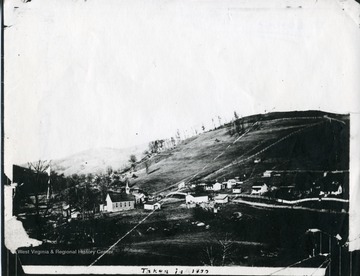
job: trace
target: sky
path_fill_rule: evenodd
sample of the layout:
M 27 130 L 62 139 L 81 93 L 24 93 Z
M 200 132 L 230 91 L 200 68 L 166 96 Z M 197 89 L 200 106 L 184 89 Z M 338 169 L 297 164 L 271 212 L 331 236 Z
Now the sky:
M 161 0 L 86 0 L 34 0 L 27 3 L 17 0 L 5 2 L 5 76 L 5 165 L 17 164 L 40 159 L 55 159 L 88 149 L 106 147 L 123 148 L 174 135 L 177 129 L 183 130 L 200 127 L 202 123 L 210 127 L 212 118 L 222 117 L 223 121 L 231 119 L 235 110 L 241 116 L 274 111 L 318 109 L 341 113 L 358 112 L 357 98 L 360 85 L 356 74 L 359 70 L 359 28 L 345 3 L 336 1 L 305 1 Z

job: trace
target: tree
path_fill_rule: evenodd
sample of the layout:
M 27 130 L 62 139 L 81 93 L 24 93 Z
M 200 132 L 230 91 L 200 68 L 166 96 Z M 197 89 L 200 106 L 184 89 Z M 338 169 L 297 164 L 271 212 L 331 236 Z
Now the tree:
M 174 137 L 171 137 L 171 141 L 172 147 L 175 147 L 176 145 L 176 141 Z
M 214 266 L 215 262 L 215 255 L 213 250 L 213 246 L 211 245 L 208 246 L 203 250 L 205 255 L 205 260 L 201 262 L 205 265 L 207 265 Z
M 177 143 L 179 143 L 181 141 L 181 137 L 179 129 L 177 129 L 176 136 Z
M 232 131 L 238 134 L 240 134 L 242 132 L 244 124 L 243 121 L 242 117 L 240 120 L 240 118 L 236 111 L 234 111 L 234 118 L 233 125 L 234 131 Z
M 153 141 L 148 144 L 149 150 L 149 152 L 153 154 L 153 153 L 157 153 L 157 143 L 154 142 L 156 141 Z
M 130 165 L 131 163 L 131 167 L 134 171 L 136 166 L 137 160 L 137 159 L 135 155 L 133 154 L 131 154 L 129 159 Z
M 234 119 L 237 120 L 239 119 L 239 117 L 236 111 L 234 111 Z
M 62 191 L 66 188 L 66 179 L 63 173 L 61 174 L 59 174 L 55 171 L 51 171 L 50 176 L 50 183 L 52 192 L 56 192 L 58 193 Z
M 129 162 L 130 161 L 132 163 L 136 163 L 137 161 L 137 159 L 135 155 L 133 154 L 131 155 L 130 156 Z
M 230 123 L 229 132 L 230 136 L 233 136 L 235 133 L 235 124 L 233 119 Z
M 113 170 L 111 166 L 108 166 L 106 169 L 107 175 L 110 176 L 113 172 Z
M 39 216 L 39 195 L 42 191 L 42 186 L 44 185 L 43 181 L 47 178 L 47 182 L 48 188 L 49 190 L 51 185 L 49 179 L 50 175 L 46 178 L 46 173 L 47 171 L 50 167 L 50 161 L 43 160 L 39 160 L 36 162 L 28 162 L 28 165 L 29 169 L 33 171 L 33 190 L 35 198 L 35 205 L 36 215 Z
M 92 183 L 90 182 L 92 182 L 94 177 L 92 173 L 88 173 L 86 176 L 86 182 Z
M 221 248 L 221 264 L 223 267 L 226 263 L 226 262 L 231 256 L 233 252 L 232 248 L 233 246 L 233 242 L 227 235 L 223 238 L 225 239 L 219 239 L 218 242 L 220 244 Z
M 208 265 L 212 266 L 217 265 L 224 266 L 228 264 L 235 252 L 234 253 L 233 247 L 234 243 L 232 239 L 230 239 L 228 234 L 225 234 L 225 237 L 218 239 L 220 238 L 214 238 L 214 237 L 207 242 L 207 246 L 203 249 L 202 260 L 203 265 Z
M 149 174 L 149 168 L 151 164 L 151 160 L 148 158 L 149 159 L 145 160 L 144 165 L 145 165 L 146 173 Z

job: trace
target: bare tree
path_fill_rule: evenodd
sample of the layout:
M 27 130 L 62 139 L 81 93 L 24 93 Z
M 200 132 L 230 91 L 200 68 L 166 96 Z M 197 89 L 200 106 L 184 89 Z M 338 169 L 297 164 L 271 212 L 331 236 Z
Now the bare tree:
M 237 120 L 239 119 L 239 117 L 236 111 L 234 111 L 234 119 Z
M 35 198 L 35 205 L 36 215 L 39 216 L 39 194 L 40 194 L 44 179 L 45 176 L 47 171 L 50 167 L 50 161 L 43 160 L 39 160 L 35 162 L 28 162 L 28 168 L 34 172 L 34 177 L 33 190 Z M 49 190 L 51 185 L 49 180 L 49 178 L 47 182 L 48 188 Z M 47 176 L 50 177 L 50 175 Z
M 171 137 L 171 141 L 172 147 L 175 147 L 176 145 L 176 141 L 174 137 Z
M 151 164 L 151 160 L 148 158 L 144 163 L 147 175 L 148 173 L 149 175 L 149 168 Z
M 209 266 L 219 265 L 224 266 L 229 263 L 230 260 L 234 253 L 233 246 L 234 242 L 233 241 L 229 236 L 227 233 L 223 238 L 214 238 L 214 237 L 210 240 L 208 241 L 207 246 L 203 249 L 202 260 L 201 262 L 205 265 L 211 265 Z
M 134 171 L 136 167 L 137 160 L 136 156 L 133 154 L 131 154 L 129 159 L 130 165 L 131 163 L 131 167 Z
M 176 137 L 175 135 L 177 142 L 178 144 L 181 140 L 180 130 L 178 129 L 177 128 Z
M 218 240 L 219 243 L 221 247 L 221 264 L 223 267 L 226 263 L 226 262 L 230 257 L 232 253 L 233 241 L 226 235 L 224 239 L 222 239 Z
M 201 262 L 204 263 L 202 264 L 207 265 L 214 266 L 215 262 L 215 255 L 213 250 L 213 246 L 211 245 L 207 246 L 204 250 L 204 252 L 206 260 Z
M 107 175 L 110 176 L 113 172 L 113 168 L 110 166 L 109 165 L 106 169 Z

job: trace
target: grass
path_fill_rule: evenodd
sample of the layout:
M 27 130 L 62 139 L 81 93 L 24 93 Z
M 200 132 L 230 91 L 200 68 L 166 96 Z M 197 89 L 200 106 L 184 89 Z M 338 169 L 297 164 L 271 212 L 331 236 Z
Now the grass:
M 348 219 L 347 215 L 320 214 L 303 211 L 275 210 L 260 209 L 234 204 L 229 204 L 220 209 L 219 213 L 215 214 L 199 209 L 189 209 L 179 208 L 179 203 L 174 203 L 155 213 L 115 247 L 114 251 L 104 256 L 98 264 L 137 265 L 201 265 L 206 264 L 208 260 L 205 254 L 207 248 L 213 247 L 216 261 L 220 265 L 221 255 L 221 248 L 218 240 L 231 239 L 231 254 L 226 261 L 226 265 L 277 265 L 284 266 L 306 257 L 308 253 L 306 242 L 306 230 L 310 228 L 317 228 L 334 235 L 338 233 L 346 240 L 347 235 Z M 64 250 L 75 249 L 88 249 L 104 250 L 120 238 L 147 213 L 142 210 L 136 210 L 127 214 L 106 218 L 101 218 L 90 221 L 75 221 L 70 224 L 68 229 L 72 237 L 67 238 L 74 241 L 75 233 L 84 231 L 96 233 L 95 244 L 88 243 L 58 244 L 55 248 Z M 35 263 L 78 264 L 90 264 L 99 254 L 92 256 L 87 255 L 72 257 L 67 255 L 54 257 L 49 256 L 21 255 L 21 261 Z M 199 227 L 191 222 L 202 221 L 211 228 Z M 53 245 L 45 244 L 36 249 L 55 249 Z M 234 212 L 240 212 L 244 215 L 240 218 L 234 217 Z

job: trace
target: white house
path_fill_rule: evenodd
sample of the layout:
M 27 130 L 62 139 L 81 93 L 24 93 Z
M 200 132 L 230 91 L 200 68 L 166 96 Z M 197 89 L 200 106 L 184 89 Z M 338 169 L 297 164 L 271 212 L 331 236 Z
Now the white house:
M 341 185 L 339 185 L 338 190 L 330 193 L 333 195 L 341 195 L 343 191 Z
M 147 210 L 156 210 L 161 209 L 161 204 L 159 202 L 155 201 L 149 201 L 145 203 L 144 204 L 144 209 Z
M 214 198 L 216 204 L 217 203 L 222 204 L 230 202 L 229 201 L 229 196 L 226 194 L 220 194 Z
M 259 186 L 252 186 L 252 189 L 251 194 L 254 195 L 261 195 L 267 192 L 269 191 L 267 190 L 269 190 L 267 185 L 264 183 L 263 185 Z
M 133 195 L 135 198 L 135 202 L 136 204 L 140 204 L 144 202 L 146 198 L 146 197 L 144 193 L 134 193 Z
M 222 184 L 217 182 L 214 184 L 213 185 L 213 191 L 218 191 L 222 189 Z
M 71 218 L 78 219 L 76 218 L 80 218 L 81 214 L 79 211 L 74 211 L 76 210 L 72 211 L 71 212 Z
M 241 186 L 239 184 L 235 184 L 237 185 L 233 186 L 232 191 L 232 193 L 237 194 L 241 193 Z
M 227 182 L 227 188 L 230 189 L 232 188 L 232 186 L 236 185 L 236 180 L 234 179 L 229 179 Z
M 115 212 L 129 210 L 134 209 L 135 201 L 135 197 L 131 195 L 122 193 L 108 193 L 106 197 L 106 211 L 109 212 Z M 105 206 L 102 208 L 105 209 Z
M 208 191 L 212 191 L 213 189 L 213 185 L 212 184 L 208 184 L 205 186 L 205 190 Z
M 267 170 L 263 173 L 263 177 L 267 177 L 265 178 L 271 177 L 272 173 L 272 171 L 268 170 Z
M 186 203 L 207 203 L 209 200 L 208 195 L 192 195 L 188 194 L 187 196 L 186 194 Z

